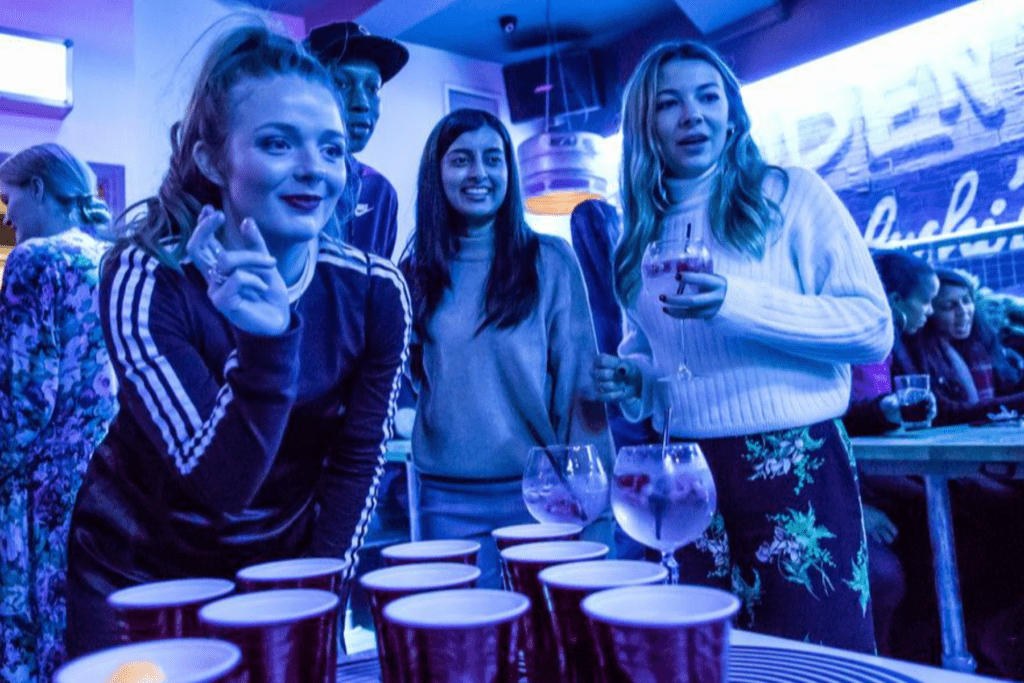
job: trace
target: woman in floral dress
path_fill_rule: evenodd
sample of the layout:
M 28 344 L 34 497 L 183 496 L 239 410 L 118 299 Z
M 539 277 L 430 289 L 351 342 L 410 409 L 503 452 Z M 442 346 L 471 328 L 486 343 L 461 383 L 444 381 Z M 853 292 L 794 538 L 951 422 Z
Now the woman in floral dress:
M 43 144 L 23 150 L 0 165 L 0 190 L 8 208 L 6 221 L 14 225 L 18 246 L 9 254 L 0 295 L 0 680 L 9 683 L 48 681 L 64 655 L 66 547 L 71 508 L 87 463 L 116 412 L 115 379 L 104 342 L 97 307 L 98 268 L 106 244 L 95 237 L 95 228 L 110 221 L 106 205 L 95 196 L 95 176 L 87 166 L 57 144 Z
M 627 315 L 617 356 L 600 356 L 594 372 L 604 399 L 620 401 L 625 416 L 637 420 L 652 416 L 654 428 L 669 438 L 700 442 L 718 488 L 718 513 L 705 537 L 679 553 L 682 580 L 730 587 L 744 603 L 737 625 L 761 633 L 869 652 L 875 649 L 867 571 L 867 545 L 851 449 L 839 418 L 850 403 L 850 364 L 880 362 L 892 349 L 892 319 L 883 289 L 857 225 L 831 189 L 811 170 L 766 165 L 750 133 L 750 123 L 735 76 L 716 53 L 697 42 L 658 45 L 644 58 L 627 87 L 623 112 L 623 233 L 614 255 L 616 293 Z M 643 287 L 640 262 L 650 241 L 688 238 L 702 239 L 713 255 L 713 272 L 677 271 L 674 294 L 660 295 Z

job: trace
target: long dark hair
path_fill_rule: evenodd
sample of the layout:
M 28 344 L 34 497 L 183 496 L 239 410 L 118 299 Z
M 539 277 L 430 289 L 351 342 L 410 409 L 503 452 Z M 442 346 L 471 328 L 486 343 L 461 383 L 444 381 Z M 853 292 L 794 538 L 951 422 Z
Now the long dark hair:
M 1006 351 L 1000 342 L 996 332 L 976 308 L 969 336 L 964 340 L 948 339 L 949 343 L 962 357 L 968 366 L 989 361 L 992 365 L 997 395 L 1011 393 L 1020 379 L 1020 372 L 1009 363 Z M 931 315 L 921 331 L 907 339 L 907 345 L 916 364 L 922 371 L 931 375 L 936 383 L 942 377 L 945 383 L 951 384 L 950 391 L 957 400 L 966 400 L 966 390 L 955 382 L 956 372 L 944 349 L 943 338 L 938 330 L 935 318 Z M 975 284 L 959 272 L 948 269 L 936 269 L 935 273 L 938 277 L 941 286 L 955 286 L 967 289 L 972 300 L 976 302 L 977 293 Z
M 499 329 L 514 328 L 535 310 L 539 301 L 538 238 L 525 222 L 518 171 L 511 139 L 503 124 L 494 116 L 481 110 L 461 109 L 446 116 L 435 126 L 426 143 L 419 170 L 415 230 L 401 265 L 411 290 L 415 312 L 415 329 L 421 339 L 427 340 L 426 328 L 447 290 L 452 287 L 451 261 L 460 251 L 460 237 L 467 234 L 466 219 L 453 209 L 444 192 L 441 174 L 441 161 L 452 144 L 462 134 L 489 127 L 498 133 L 503 142 L 508 174 L 508 187 L 505 199 L 499 207 L 494 224 L 495 241 L 494 254 L 487 280 L 481 321 L 476 333 L 491 325 Z
M 231 119 L 231 89 L 245 78 L 266 78 L 277 75 L 297 75 L 325 87 L 338 99 L 333 80 L 324 66 L 295 41 L 258 25 L 234 29 L 212 46 L 198 76 L 184 118 L 171 127 L 170 138 L 172 151 L 168 170 L 156 195 L 132 205 L 118 218 L 118 226 L 124 235 L 120 248 L 132 242 L 155 254 L 165 264 L 177 268 L 184 257 L 187 243 L 195 227 L 201 207 L 206 203 L 221 209 L 221 189 L 203 174 L 193 156 L 193 149 L 197 142 L 203 141 L 214 154 L 213 162 L 224 172 L 223 152 Z M 355 188 L 349 163 L 349 181 L 340 201 L 353 205 Z M 339 239 L 336 213 L 331 218 L 324 235 Z
M 905 298 L 913 295 L 916 289 L 928 278 L 935 274 L 935 269 L 926 261 L 907 252 L 901 250 L 879 251 L 873 255 L 874 264 L 887 295 L 897 294 Z
M 673 60 L 699 60 L 711 64 L 721 75 L 729 108 L 729 124 L 732 130 L 723 150 L 718 174 L 709 202 L 710 228 L 718 241 L 758 259 L 763 256 L 768 230 L 782 217 L 778 204 L 763 194 L 761 185 L 769 172 L 779 172 L 784 187 L 788 189 L 788 176 L 782 168 L 767 164 L 750 134 L 751 123 L 743 102 L 738 79 L 721 57 L 709 47 L 693 40 L 660 44 L 648 52 L 634 71 L 626 87 L 623 108 L 623 145 L 621 188 L 624 222 L 623 236 L 615 252 L 615 283 L 620 302 L 627 307 L 633 302 L 641 286 L 640 263 L 647 244 L 660 237 L 661 220 L 671 205 L 664 180 L 667 166 L 656 141 L 655 128 L 658 77 L 661 66 Z

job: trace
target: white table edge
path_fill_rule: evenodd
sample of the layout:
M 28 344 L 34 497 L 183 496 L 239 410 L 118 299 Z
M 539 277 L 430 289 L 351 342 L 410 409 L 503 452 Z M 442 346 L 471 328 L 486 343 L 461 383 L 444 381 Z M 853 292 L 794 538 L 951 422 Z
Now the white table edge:
M 861 654 L 854 652 L 740 630 L 733 628 L 730 640 L 731 645 L 768 647 L 792 650 L 825 653 L 844 658 L 851 659 L 883 667 L 919 680 L 923 683 L 978 683 L 986 681 L 1006 683 L 1005 679 L 996 679 L 973 674 L 966 674 L 945 669 L 917 664 L 904 661 Z

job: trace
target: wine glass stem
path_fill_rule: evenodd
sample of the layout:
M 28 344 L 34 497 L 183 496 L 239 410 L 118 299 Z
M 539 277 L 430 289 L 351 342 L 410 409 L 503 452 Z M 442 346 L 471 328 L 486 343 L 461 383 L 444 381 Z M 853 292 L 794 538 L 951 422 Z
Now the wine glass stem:
M 671 585 L 675 585 L 679 583 L 679 566 L 672 551 L 662 551 L 662 564 L 665 566 L 669 573 L 668 582 Z

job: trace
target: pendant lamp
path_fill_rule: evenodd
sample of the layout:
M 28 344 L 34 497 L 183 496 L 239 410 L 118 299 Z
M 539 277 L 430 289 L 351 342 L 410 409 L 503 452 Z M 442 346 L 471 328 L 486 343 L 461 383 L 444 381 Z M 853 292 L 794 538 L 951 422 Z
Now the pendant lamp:
M 548 49 L 545 72 L 545 82 L 535 89 L 535 93 L 543 92 L 545 97 L 544 131 L 525 140 L 517 147 L 521 171 L 521 185 L 527 212 L 538 215 L 569 215 L 578 204 L 589 199 L 606 199 L 608 191 L 608 183 L 600 169 L 602 138 L 594 133 L 571 130 L 570 121 L 566 121 L 569 131 L 551 131 L 550 96 L 554 89 L 551 69 L 553 56 L 559 73 L 565 114 L 570 114 L 561 62 L 554 47 L 557 41 L 551 18 L 551 0 L 546 0 L 546 16 Z
M 599 160 L 602 141 L 600 136 L 587 132 L 549 132 L 533 136 L 521 143 L 518 149 L 522 178 L 522 186 L 526 209 L 530 213 L 542 215 L 569 215 L 579 203 L 589 199 L 606 199 L 609 184 L 600 171 Z

